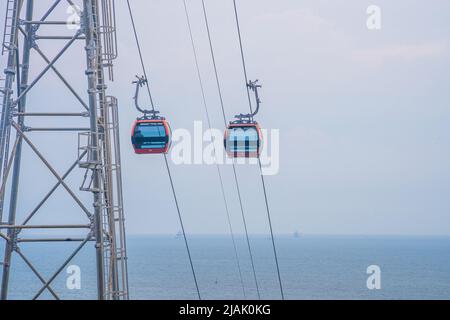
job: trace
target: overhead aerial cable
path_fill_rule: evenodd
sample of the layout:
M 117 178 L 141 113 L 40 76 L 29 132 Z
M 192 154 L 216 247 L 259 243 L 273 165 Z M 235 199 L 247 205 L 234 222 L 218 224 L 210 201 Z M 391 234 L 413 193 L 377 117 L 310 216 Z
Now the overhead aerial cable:
M 222 198 L 223 196 L 224 205 L 227 217 L 228 224 L 232 241 L 236 262 L 243 294 L 244 298 L 246 297 L 245 289 L 239 257 L 230 215 L 228 202 L 226 197 L 224 185 L 222 175 L 218 164 L 216 161 L 216 166 L 220 183 Z M 207 104 L 206 100 L 204 87 L 199 64 L 195 43 L 192 31 L 190 19 L 188 10 L 186 0 L 183 0 L 188 29 L 190 37 L 194 59 L 197 72 L 197 76 L 199 81 L 199 85 L 201 90 L 202 98 L 208 125 L 210 130 L 212 129 L 211 121 Z M 215 148 L 214 141 L 212 141 L 214 148 L 214 154 L 216 154 L 216 150 Z
M 235 164 L 232 164 L 233 169 L 234 179 L 237 191 L 241 214 L 245 231 L 246 241 L 249 253 L 253 275 L 257 293 L 258 299 L 261 299 L 260 295 L 259 286 L 257 278 L 253 254 L 250 242 L 245 213 L 243 207 L 243 203 L 238 179 Z M 218 93 L 223 117 L 224 124 L 227 125 L 226 115 L 225 110 L 221 87 L 215 56 L 209 24 L 208 17 L 204 0 L 202 0 L 202 5 L 205 24 L 209 42 L 210 52 L 212 60 Z
M 166 120 L 159 116 L 159 112 L 155 110 L 155 106 L 153 100 L 149 84 L 148 83 L 146 69 L 134 19 L 133 12 L 129 0 L 127 0 L 127 4 L 130 17 L 141 63 L 142 70 L 144 74 L 143 78 L 138 76 L 138 80 L 134 82 L 136 85 L 135 102 L 135 106 L 139 111 L 143 113 L 143 116 L 136 121 L 133 127 L 132 138 L 133 145 L 136 153 L 135 139 L 133 142 L 133 138 L 138 138 L 138 144 L 141 138 L 141 137 L 135 134 L 135 130 L 140 129 L 146 132 L 149 140 L 146 142 L 151 144 L 155 142 L 155 131 L 162 135 L 164 132 L 165 138 L 169 137 L 168 142 L 165 142 L 164 150 L 160 150 L 163 148 L 154 148 L 153 150 L 164 151 L 162 152 L 141 152 L 144 153 L 162 153 L 164 156 L 165 164 L 167 171 L 178 216 L 182 231 L 187 253 L 197 294 L 199 300 L 201 300 L 201 296 L 194 266 L 189 246 L 178 200 L 166 153 L 170 145 L 170 130 Z M 152 110 L 149 111 L 140 107 L 138 102 L 139 88 L 145 85 L 147 89 L 151 103 Z M 144 136 L 143 140 L 145 145 L 146 136 L 141 132 Z M 151 150 L 153 148 L 149 148 L 146 150 Z M 148 123 L 153 124 L 154 125 L 148 125 Z M 162 147 L 162 142 L 159 146 Z M 137 150 L 143 150 L 142 148 Z
M 242 62 L 243 72 L 245 80 L 247 90 L 248 100 L 250 110 L 250 114 L 254 114 L 250 97 L 250 90 L 253 90 L 255 92 L 257 104 L 257 108 L 256 113 L 259 109 L 259 106 L 261 102 L 258 95 L 257 87 L 254 86 L 252 82 L 248 80 L 247 71 L 244 52 L 240 26 L 239 17 L 237 7 L 236 0 L 233 0 L 233 4 L 234 8 L 237 31 L 238 36 Z M 277 273 L 281 296 L 284 301 L 284 292 L 281 277 L 278 258 L 274 237 L 270 210 L 268 202 L 268 198 L 264 176 L 262 171 L 262 167 L 260 158 L 258 156 L 258 162 L 264 195 L 266 209 L 268 221 L 270 229 L 271 238 L 274 256 L 276 265 Z M 251 117 L 253 122 L 253 115 L 252 117 Z

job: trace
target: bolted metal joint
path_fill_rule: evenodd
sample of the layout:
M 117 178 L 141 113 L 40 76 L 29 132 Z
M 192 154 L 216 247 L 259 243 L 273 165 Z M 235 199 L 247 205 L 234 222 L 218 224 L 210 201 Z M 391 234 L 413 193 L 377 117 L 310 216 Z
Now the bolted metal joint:
M 36 34 L 39 27 L 36 25 L 35 25 L 30 28 L 30 34 L 29 39 L 30 43 L 30 47 L 34 48 L 38 48 L 37 41 L 37 36 Z
M 7 75 L 15 75 L 16 73 L 16 72 L 15 68 L 8 68 L 4 69 L 4 74 Z

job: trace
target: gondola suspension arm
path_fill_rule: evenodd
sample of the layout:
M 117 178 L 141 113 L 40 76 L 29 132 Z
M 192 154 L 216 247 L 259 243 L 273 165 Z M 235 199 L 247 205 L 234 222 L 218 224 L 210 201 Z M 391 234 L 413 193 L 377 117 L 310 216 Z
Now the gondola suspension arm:
M 259 94 L 258 89 L 262 88 L 262 85 L 258 84 L 259 80 L 251 81 L 250 79 L 247 84 L 247 89 L 253 91 L 255 95 L 256 104 L 256 108 L 254 112 L 247 114 L 240 114 L 235 116 L 236 119 L 241 122 L 247 121 L 249 122 L 253 122 L 253 119 L 258 113 L 262 102 L 259 96 Z
M 147 84 L 148 80 L 144 76 L 138 77 L 140 76 L 136 76 L 137 80 L 132 82 L 132 83 L 136 85 L 135 96 L 134 94 L 133 101 L 134 99 L 136 109 L 140 112 L 144 114 L 144 118 L 149 118 L 153 119 L 156 118 L 160 111 L 156 111 L 152 106 L 152 110 L 148 110 L 143 108 L 139 105 L 139 98 L 140 88 Z

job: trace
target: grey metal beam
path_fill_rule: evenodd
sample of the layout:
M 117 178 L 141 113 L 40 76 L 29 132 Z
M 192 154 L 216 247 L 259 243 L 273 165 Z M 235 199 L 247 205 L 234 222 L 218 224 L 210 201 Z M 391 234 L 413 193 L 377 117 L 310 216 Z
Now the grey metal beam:
M 66 0 L 71 6 L 75 6 L 74 2 L 70 0 Z
M 85 112 L 83 113 L 57 113 L 53 112 L 41 113 L 34 113 L 29 112 L 25 113 L 14 113 L 13 116 L 33 117 L 89 117 L 89 114 Z
M 8 237 L 2 233 L 0 231 L 0 238 L 2 238 L 7 241 L 11 240 L 8 238 L 10 237 Z
M 89 211 L 83 204 L 80 200 L 73 192 L 70 188 L 58 174 L 55 170 L 45 158 L 39 151 L 36 147 L 21 130 L 18 125 L 14 122 L 12 122 L 12 125 L 20 135 L 22 138 L 30 147 L 34 152 L 41 160 L 51 172 L 63 186 L 75 201 L 87 215 L 90 218 L 92 215 Z
M 8 48 L 7 68 L 4 70 L 5 76 L 5 89 L 3 90 L 2 113 L 0 124 L 0 176 L 2 176 L 4 161 L 8 156 L 8 148 L 10 133 L 10 125 L 9 121 L 10 117 L 10 113 L 12 110 L 12 95 L 13 91 L 12 89 L 16 76 L 16 60 L 17 51 L 14 46 L 18 44 L 18 30 L 17 26 L 23 4 L 23 0 L 15 1 L 13 7 L 13 12 L 11 24 L 12 26 L 10 30 L 9 43 L 12 47 Z M 3 220 L 3 207 L 4 199 L 0 197 L 0 220 Z
M 50 7 L 42 17 L 40 20 L 41 21 L 45 21 L 47 18 L 54 10 L 59 4 L 62 1 L 60 0 L 56 0 Z
M 54 72 L 65 85 L 69 90 L 82 105 L 84 109 L 88 110 L 88 106 L 87 105 L 76 91 L 68 82 L 65 78 L 58 70 L 54 65 L 51 68 Z M 51 62 L 50 60 L 37 45 L 32 48 L 41 56 L 41 57 L 49 66 Z
M 23 222 L 24 223 L 21 224 L 26 225 L 38 211 L 45 203 L 61 184 L 59 180 L 48 193 L 44 197 L 41 201 L 31 212 Z M 87 151 L 84 151 L 80 156 L 71 166 L 64 174 L 60 179 L 65 180 L 68 176 L 75 168 L 78 164 L 81 159 L 86 155 Z
M 40 274 L 28 258 L 23 254 L 19 248 L 18 247 L 15 251 L 22 259 L 26 264 L 43 284 L 47 283 L 45 281 L 45 280 Z M 47 289 L 52 295 L 56 300 L 60 300 L 58 296 L 49 285 L 47 288 Z
M 28 127 L 23 131 L 30 132 L 85 132 L 90 130 L 90 128 L 47 128 L 40 128 Z
M 26 105 L 26 88 L 28 85 L 29 67 L 31 46 L 32 46 L 31 36 L 29 36 L 24 40 L 22 61 L 21 65 L 17 62 L 17 68 L 21 67 L 20 80 L 16 82 L 20 84 L 19 89 L 17 103 L 19 112 L 24 112 Z M 21 166 L 22 138 L 18 136 L 18 141 L 16 153 L 14 159 L 14 164 L 11 185 L 10 205 L 9 209 L 8 222 L 11 225 L 15 224 L 18 198 L 18 194 Z M 15 247 L 16 234 L 14 229 L 9 229 L 7 235 L 10 240 L 6 242 L 5 250 L 3 271 L 2 278 L 1 299 L 3 300 L 7 299 L 9 282 L 10 268 L 12 258 L 12 254 Z M 34 0 L 27 0 L 26 11 L 26 20 L 32 20 L 33 16 Z M 25 30 L 27 35 L 31 35 L 33 29 L 28 25 Z M 19 126 L 23 126 L 23 118 L 19 117 L 18 122 Z M 17 61 L 19 60 L 18 54 L 16 57 Z
M 5 191 L 9 175 L 15 156 L 18 144 L 19 139 L 16 139 L 14 144 L 13 149 L 11 153 L 10 158 L 6 167 L 1 182 L 2 180 L 2 183 L 0 187 L 0 199 L 3 199 L 5 195 L 4 193 Z
M 72 40 L 73 38 L 69 36 L 35 36 L 35 40 Z M 74 39 L 75 40 L 85 40 L 85 37 L 81 36 L 79 36 Z
M 85 239 L 76 249 L 70 256 L 62 265 L 53 275 L 44 285 L 33 298 L 33 300 L 36 300 L 42 293 L 56 278 L 64 269 L 70 262 L 78 253 L 84 246 L 89 240 L 92 236 L 90 233 Z
M 90 153 L 89 157 L 95 163 L 100 159 L 98 133 L 98 125 L 97 110 L 98 102 L 96 93 L 97 91 L 97 79 L 96 74 L 98 62 L 96 52 L 98 43 L 94 31 L 97 21 L 94 21 L 94 15 L 98 14 L 94 11 L 96 7 L 91 0 L 83 0 L 84 16 L 84 25 L 86 28 L 86 46 L 85 46 L 87 66 L 85 73 L 87 77 L 88 86 L 91 135 Z M 96 241 L 97 284 L 98 300 L 105 300 L 105 275 L 103 234 L 102 227 L 102 212 L 101 208 L 102 200 L 102 195 L 98 192 L 93 192 L 94 202 L 94 233 Z M 99 168 L 92 169 L 93 181 L 93 190 L 101 190 L 101 172 Z
M 89 229 L 92 227 L 89 225 L 0 225 L 0 230 L 3 229 Z
M 18 238 L 17 241 L 19 243 L 34 243 L 39 242 L 37 243 L 50 242 L 80 242 L 84 241 L 84 238 Z M 95 241 L 95 239 L 92 239 L 88 241 Z
M 22 20 L 21 23 L 27 25 L 25 24 L 38 25 L 68 25 L 67 21 L 32 21 Z
M 51 68 L 71 46 L 77 39 L 78 35 L 82 33 L 79 30 L 71 39 L 60 51 L 55 57 L 39 74 L 27 87 L 26 89 L 22 91 L 19 97 L 14 101 L 14 105 L 15 104 L 25 96 L 39 81 Z

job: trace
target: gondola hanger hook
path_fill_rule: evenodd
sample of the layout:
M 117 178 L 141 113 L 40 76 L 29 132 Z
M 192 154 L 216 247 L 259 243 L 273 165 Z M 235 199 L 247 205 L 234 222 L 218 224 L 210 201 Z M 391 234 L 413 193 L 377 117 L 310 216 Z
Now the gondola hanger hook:
M 262 103 L 260 98 L 259 95 L 258 89 L 262 88 L 262 85 L 258 84 L 259 80 L 251 81 L 250 79 L 247 84 L 247 88 L 255 93 L 256 104 L 256 108 L 254 112 L 253 113 L 245 114 L 240 114 L 235 116 L 237 124 L 238 123 L 252 123 L 254 122 L 253 118 L 258 114 L 260 107 L 261 103 Z
M 139 98 L 140 88 L 144 86 L 145 85 L 147 85 L 148 81 L 145 77 L 146 76 L 141 76 L 141 77 L 136 75 L 137 80 L 132 82 L 132 83 L 136 85 L 136 90 L 133 99 L 134 100 L 136 109 L 140 112 L 144 114 L 144 116 L 140 119 L 161 119 L 163 118 L 157 115 L 161 112 L 154 109 L 154 107 L 153 106 L 151 110 L 149 110 L 142 108 L 139 104 Z

